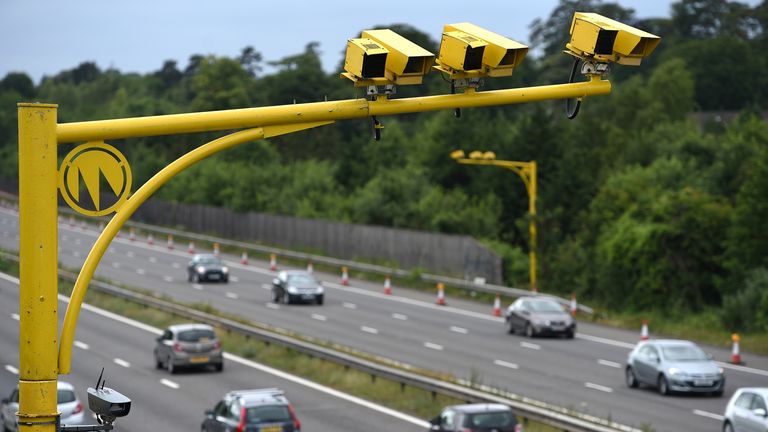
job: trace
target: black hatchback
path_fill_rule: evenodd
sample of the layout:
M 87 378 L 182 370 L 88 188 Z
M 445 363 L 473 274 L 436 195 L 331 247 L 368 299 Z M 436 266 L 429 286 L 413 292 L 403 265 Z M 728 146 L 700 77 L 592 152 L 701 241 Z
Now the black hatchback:
M 509 406 L 500 404 L 478 404 L 455 405 L 444 408 L 441 414 L 430 421 L 430 430 L 438 432 L 450 432 L 454 431 L 469 432 L 521 432 L 522 428 Z
M 301 426 L 293 408 L 281 390 L 273 388 L 230 391 L 218 402 L 214 408 L 205 411 L 205 417 L 201 425 L 201 432 L 228 432 L 232 431 L 253 432 L 300 432 Z
M 217 281 L 225 283 L 229 282 L 229 270 L 216 255 L 210 254 L 195 254 L 187 266 L 188 281 L 198 283 L 205 281 Z

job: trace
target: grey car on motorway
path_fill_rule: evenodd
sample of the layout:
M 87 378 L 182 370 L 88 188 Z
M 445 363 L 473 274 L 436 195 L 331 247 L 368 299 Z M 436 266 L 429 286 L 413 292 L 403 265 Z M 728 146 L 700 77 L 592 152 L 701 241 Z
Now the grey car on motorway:
M 188 281 L 198 283 L 206 281 L 218 281 L 224 283 L 228 283 L 229 279 L 229 270 L 215 254 L 195 254 L 187 266 Z
M 544 297 L 525 296 L 519 298 L 505 310 L 504 315 L 509 333 L 523 332 L 528 338 L 545 334 L 563 335 L 568 338 L 573 338 L 576 331 L 576 322 L 571 315 L 565 312 L 561 305 L 554 300 Z
M 84 424 L 85 418 L 83 405 L 78 398 L 73 385 L 62 381 L 57 381 L 57 409 L 60 413 L 60 421 L 62 425 L 80 425 Z M 18 431 L 18 420 L 16 414 L 19 407 L 19 395 L 18 388 L 14 388 L 9 397 L 3 399 L 0 405 L 0 430 L 7 432 L 14 432 Z
M 320 283 L 313 275 L 306 271 L 293 270 L 281 271 L 273 281 L 272 288 L 272 298 L 274 302 L 282 302 L 286 304 L 297 302 L 313 302 L 322 305 L 324 301 L 324 288 Z
M 717 366 L 711 356 L 707 354 L 692 342 L 681 340 L 650 340 L 640 342 L 629 354 L 625 370 L 625 378 L 627 386 L 634 388 L 644 384 L 655 386 L 662 395 L 667 395 L 673 392 L 706 393 L 721 397 L 725 387 L 725 377 L 723 369 Z
M 733 395 L 728 403 L 724 414 L 723 427 L 723 432 L 763 432 L 768 431 L 768 388 L 740 388 Z
M 213 328 L 206 324 L 179 324 L 168 327 L 158 339 L 153 353 L 157 369 L 167 369 L 169 373 L 173 374 L 181 367 L 188 367 L 195 366 L 199 367 L 211 365 L 218 371 L 223 371 L 223 351 L 220 342 L 216 336 Z
M 507 405 L 497 404 L 478 403 L 474 404 L 456 405 L 445 407 L 440 415 L 430 420 L 430 431 L 439 432 L 521 432 L 522 428 L 511 408 Z

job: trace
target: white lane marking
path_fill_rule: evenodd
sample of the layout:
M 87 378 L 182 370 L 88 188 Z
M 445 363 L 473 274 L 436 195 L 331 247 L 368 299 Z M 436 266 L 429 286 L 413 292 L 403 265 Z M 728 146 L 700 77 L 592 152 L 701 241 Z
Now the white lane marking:
M 70 238 L 66 235 L 63 235 L 62 237 L 62 241 L 68 241 L 69 239 Z
M 406 315 L 397 313 L 394 313 L 390 316 L 392 316 L 392 318 L 405 321 L 406 320 L 408 320 L 408 318 Z
M 441 351 L 445 348 L 441 345 L 430 342 L 424 342 L 424 347 L 435 350 Z
M 585 334 L 581 333 L 578 333 L 574 336 L 577 338 L 603 344 L 629 349 L 633 349 L 637 344 L 628 343 L 614 340 Z
M 416 425 L 423 428 L 427 428 L 431 425 L 426 421 L 365 400 L 319 384 L 240 357 L 226 352 L 224 358 L 278 377 L 356 404 L 382 413 Z M 162 330 L 93 306 L 87 303 L 83 303 L 81 308 L 114 320 L 146 331 L 156 335 L 162 334 Z M 19 279 L 1 272 L 0 272 L 0 278 L 19 284 Z M 58 299 L 69 303 L 69 297 L 59 294 Z M 274 306 L 278 305 L 267 304 Z
M 240 281 L 241 280 L 237 277 L 235 276 L 231 276 L 230 275 L 229 280 L 232 282 L 236 283 Z
M 271 290 L 272 286 L 270 284 L 266 284 L 266 283 L 261 285 L 261 288 L 267 290 Z
M 343 301 L 342 306 L 349 309 L 357 309 L 357 305 L 353 303 L 345 302 L 344 303 Z
M 179 384 L 176 383 L 167 379 L 164 378 L 160 380 L 160 383 L 164 385 L 174 389 L 178 389 L 179 388 Z
M 77 251 L 73 251 L 72 256 L 73 254 L 73 257 L 79 258 L 81 254 Z
M 280 309 L 279 305 L 272 303 L 266 303 L 266 307 L 271 309 L 278 310 Z
M 596 363 L 606 366 L 616 368 L 621 368 L 621 364 L 616 362 L 611 361 L 602 359 L 598 359 Z
M 80 349 L 85 350 L 89 350 L 90 348 L 90 346 L 86 343 L 79 341 L 75 340 L 73 343 L 74 346 Z
M 203 290 L 203 286 L 200 284 L 192 284 L 192 288 L 198 290 Z
M 137 268 L 136 271 L 139 275 L 145 275 L 146 273 L 146 271 L 145 270 L 141 268 Z
M 174 262 L 171 264 L 173 268 L 177 268 L 177 269 L 181 267 L 180 263 Z
M 526 348 L 536 350 L 540 350 L 541 348 L 541 346 L 537 344 L 526 342 L 522 341 L 521 343 L 520 341 L 520 346 Z
M 125 368 L 129 368 L 130 367 L 130 363 L 127 361 L 123 360 L 119 358 L 116 358 L 112 361 L 116 364 Z
M 450 329 L 453 333 L 454 332 L 462 334 L 468 334 L 468 330 L 465 328 L 460 327 L 456 326 L 451 326 Z
M 21 320 L 20 319 L 20 315 L 15 313 L 12 313 L 11 316 L 11 318 L 17 321 Z
M 366 326 L 362 326 L 360 327 L 361 331 L 372 334 L 377 334 L 380 332 L 375 328 L 374 328 Z
M 134 257 L 134 252 L 132 251 L 127 251 L 126 256 L 130 258 Z
M 168 282 L 170 282 L 168 283 L 173 282 L 173 278 L 170 276 L 164 276 L 164 281 Z
M 77 238 L 76 238 L 74 242 L 76 245 L 80 245 L 81 243 L 81 239 Z
M 693 409 L 692 412 L 697 415 L 705 417 L 714 419 L 719 421 L 723 421 L 724 420 L 724 416 L 719 414 L 709 412 L 701 410 L 695 409 Z
M 226 292 L 225 295 L 228 298 L 234 299 L 238 299 L 238 295 L 236 293 L 230 292 Z
M 119 269 L 121 265 L 120 262 L 113 262 L 112 265 L 113 268 L 118 269 Z
M 604 392 L 608 393 L 612 393 L 613 389 L 609 387 L 589 382 L 584 383 L 585 387 Z
M 5 365 L 5 370 L 6 370 L 11 373 L 17 375 L 19 374 L 19 370 L 13 366 L 11 365 Z
M 313 314 L 312 313 L 311 318 L 320 321 L 327 321 L 327 317 L 323 315 L 317 314 Z
M 504 367 L 512 369 L 519 369 L 519 367 L 517 364 L 501 360 L 494 360 L 494 364 L 498 366 Z
M 157 263 L 157 258 L 153 256 L 150 256 L 149 258 L 149 262 L 153 263 Z

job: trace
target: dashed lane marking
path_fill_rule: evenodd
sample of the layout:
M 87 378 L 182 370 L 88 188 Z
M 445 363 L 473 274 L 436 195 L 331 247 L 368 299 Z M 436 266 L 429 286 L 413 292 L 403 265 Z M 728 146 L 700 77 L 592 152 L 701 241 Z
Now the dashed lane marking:
M 73 251 L 72 253 L 73 257 L 78 258 L 81 256 L 80 252 L 78 251 Z
M 261 288 L 267 290 L 271 290 L 271 288 L 272 288 L 270 284 L 266 284 L 266 283 L 261 285 Z
M 111 264 L 113 268 L 118 269 L 122 266 L 121 265 L 120 262 L 112 262 L 112 264 Z
M 317 314 L 313 314 L 312 313 L 311 318 L 320 321 L 327 321 L 327 317 L 323 315 Z
M 119 358 L 116 358 L 112 361 L 116 364 L 125 368 L 129 368 L 130 367 L 130 363 L 127 361 L 123 360 Z
M 278 310 L 280 309 L 279 305 L 272 303 L 266 303 L 266 307 L 271 309 Z
M 181 267 L 180 263 L 174 262 L 170 265 L 174 268 L 178 268 L 177 269 Z
M 157 258 L 153 256 L 150 256 L 149 258 L 149 262 L 152 263 L 157 263 Z
M 132 251 L 127 251 L 126 254 L 126 256 L 130 258 L 134 257 L 134 252 Z
M 611 361 L 602 359 L 598 359 L 596 363 L 606 366 L 616 368 L 621 368 L 621 364 L 616 362 Z
M 524 342 L 520 342 L 520 346 L 526 348 L 536 350 L 540 350 L 541 348 L 541 346 L 537 344 L 532 343 L 522 341 Z
M 343 301 L 342 306 L 349 309 L 357 309 L 357 305 L 353 303 L 345 302 L 344 303 Z
M 236 283 L 240 281 L 241 280 L 237 277 L 235 276 L 231 276 L 230 275 L 229 280 L 232 282 Z
M 20 315 L 15 313 L 12 313 L 11 316 L 11 318 L 17 321 L 21 320 L 20 319 Z
M 584 383 L 585 387 L 604 392 L 608 393 L 612 393 L 613 389 L 609 387 L 589 382 Z
M 406 320 L 408 320 L 408 318 L 406 315 L 397 313 L 394 313 L 390 316 L 392 316 L 392 318 L 405 321 Z
M 137 274 L 141 275 L 145 275 L 146 273 L 146 271 L 145 270 L 141 268 L 137 268 L 136 271 Z
M 693 409 L 692 412 L 697 415 L 717 420 L 718 421 L 723 421 L 725 417 L 719 414 L 718 414 L 705 411 L 696 409 Z
M 173 282 L 173 278 L 170 276 L 164 276 L 164 281 L 169 283 Z
M 91 349 L 90 348 L 90 346 L 86 343 L 79 341 L 75 340 L 73 343 L 74 346 L 80 349 L 87 350 Z
M 192 288 L 198 290 L 203 290 L 203 286 L 200 284 L 195 284 L 197 283 L 193 284 L 192 283 Z
M 465 328 L 460 327 L 456 326 L 451 326 L 450 329 L 453 333 L 454 332 L 461 334 L 468 334 L 468 330 Z
M 9 365 L 5 365 L 5 370 L 6 370 L 11 373 L 17 375 L 19 374 L 19 370 L 13 366 Z
M 173 389 L 177 389 L 179 388 L 179 384 L 164 378 L 159 381 L 162 384 Z
M 378 329 L 366 326 L 362 326 L 360 327 L 361 331 L 372 334 L 377 334 L 379 333 Z
M 239 298 L 237 294 L 232 292 L 226 292 L 225 295 L 228 298 L 233 299 L 237 299 Z
M 518 364 L 505 361 L 501 360 L 494 360 L 494 364 L 498 366 L 504 367 L 512 369 L 519 369 L 519 368 Z
M 435 343 L 429 342 L 424 342 L 424 347 L 435 350 L 439 351 L 443 351 L 444 349 L 445 348 L 441 345 Z

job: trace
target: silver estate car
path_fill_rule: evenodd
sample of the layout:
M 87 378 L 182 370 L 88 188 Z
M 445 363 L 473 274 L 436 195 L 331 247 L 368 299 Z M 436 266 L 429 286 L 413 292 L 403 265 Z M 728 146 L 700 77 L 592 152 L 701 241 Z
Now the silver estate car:
M 723 425 L 723 432 L 740 432 L 763 431 L 768 430 L 768 388 L 740 388 L 734 394 L 727 405 L 724 416 Z
M 725 378 L 723 369 L 717 366 L 711 357 L 703 351 L 694 343 L 682 340 L 651 340 L 640 342 L 629 354 L 625 370 L 626 383 L 629 387 L 634 388 L 644 384 L 655 386 L 662 395 L 667 395 L 673 392 L 708 393 L 717 396 L 722 396 L 725 386 Z
M 205 324 L 179 324 L 168 327 L 161 336 L 156 339 L 156 345 L 154 351 L 155 364 L 158 369 L 166 368 L 171 375 L 181 367 L 202 366 L 213 365 L 216 371 L 223 371 L 223 351 L 220 342 L 216 336 L 212 326 Z
M 61 413 L 60 420 L 62 425 L 83 425 L 85 420 L 84 411 L 84 407 L 78 398 L 73 385 L 62 381 L 58 381 L 57 386 L 57 409 Z M 0 430 L 8 432 L 14 432 L 18 431 L 18 422 L 16 414 L 19 407 L 18 388 L 14 388 L 9 397 L 3 399 L 0 405 Z

